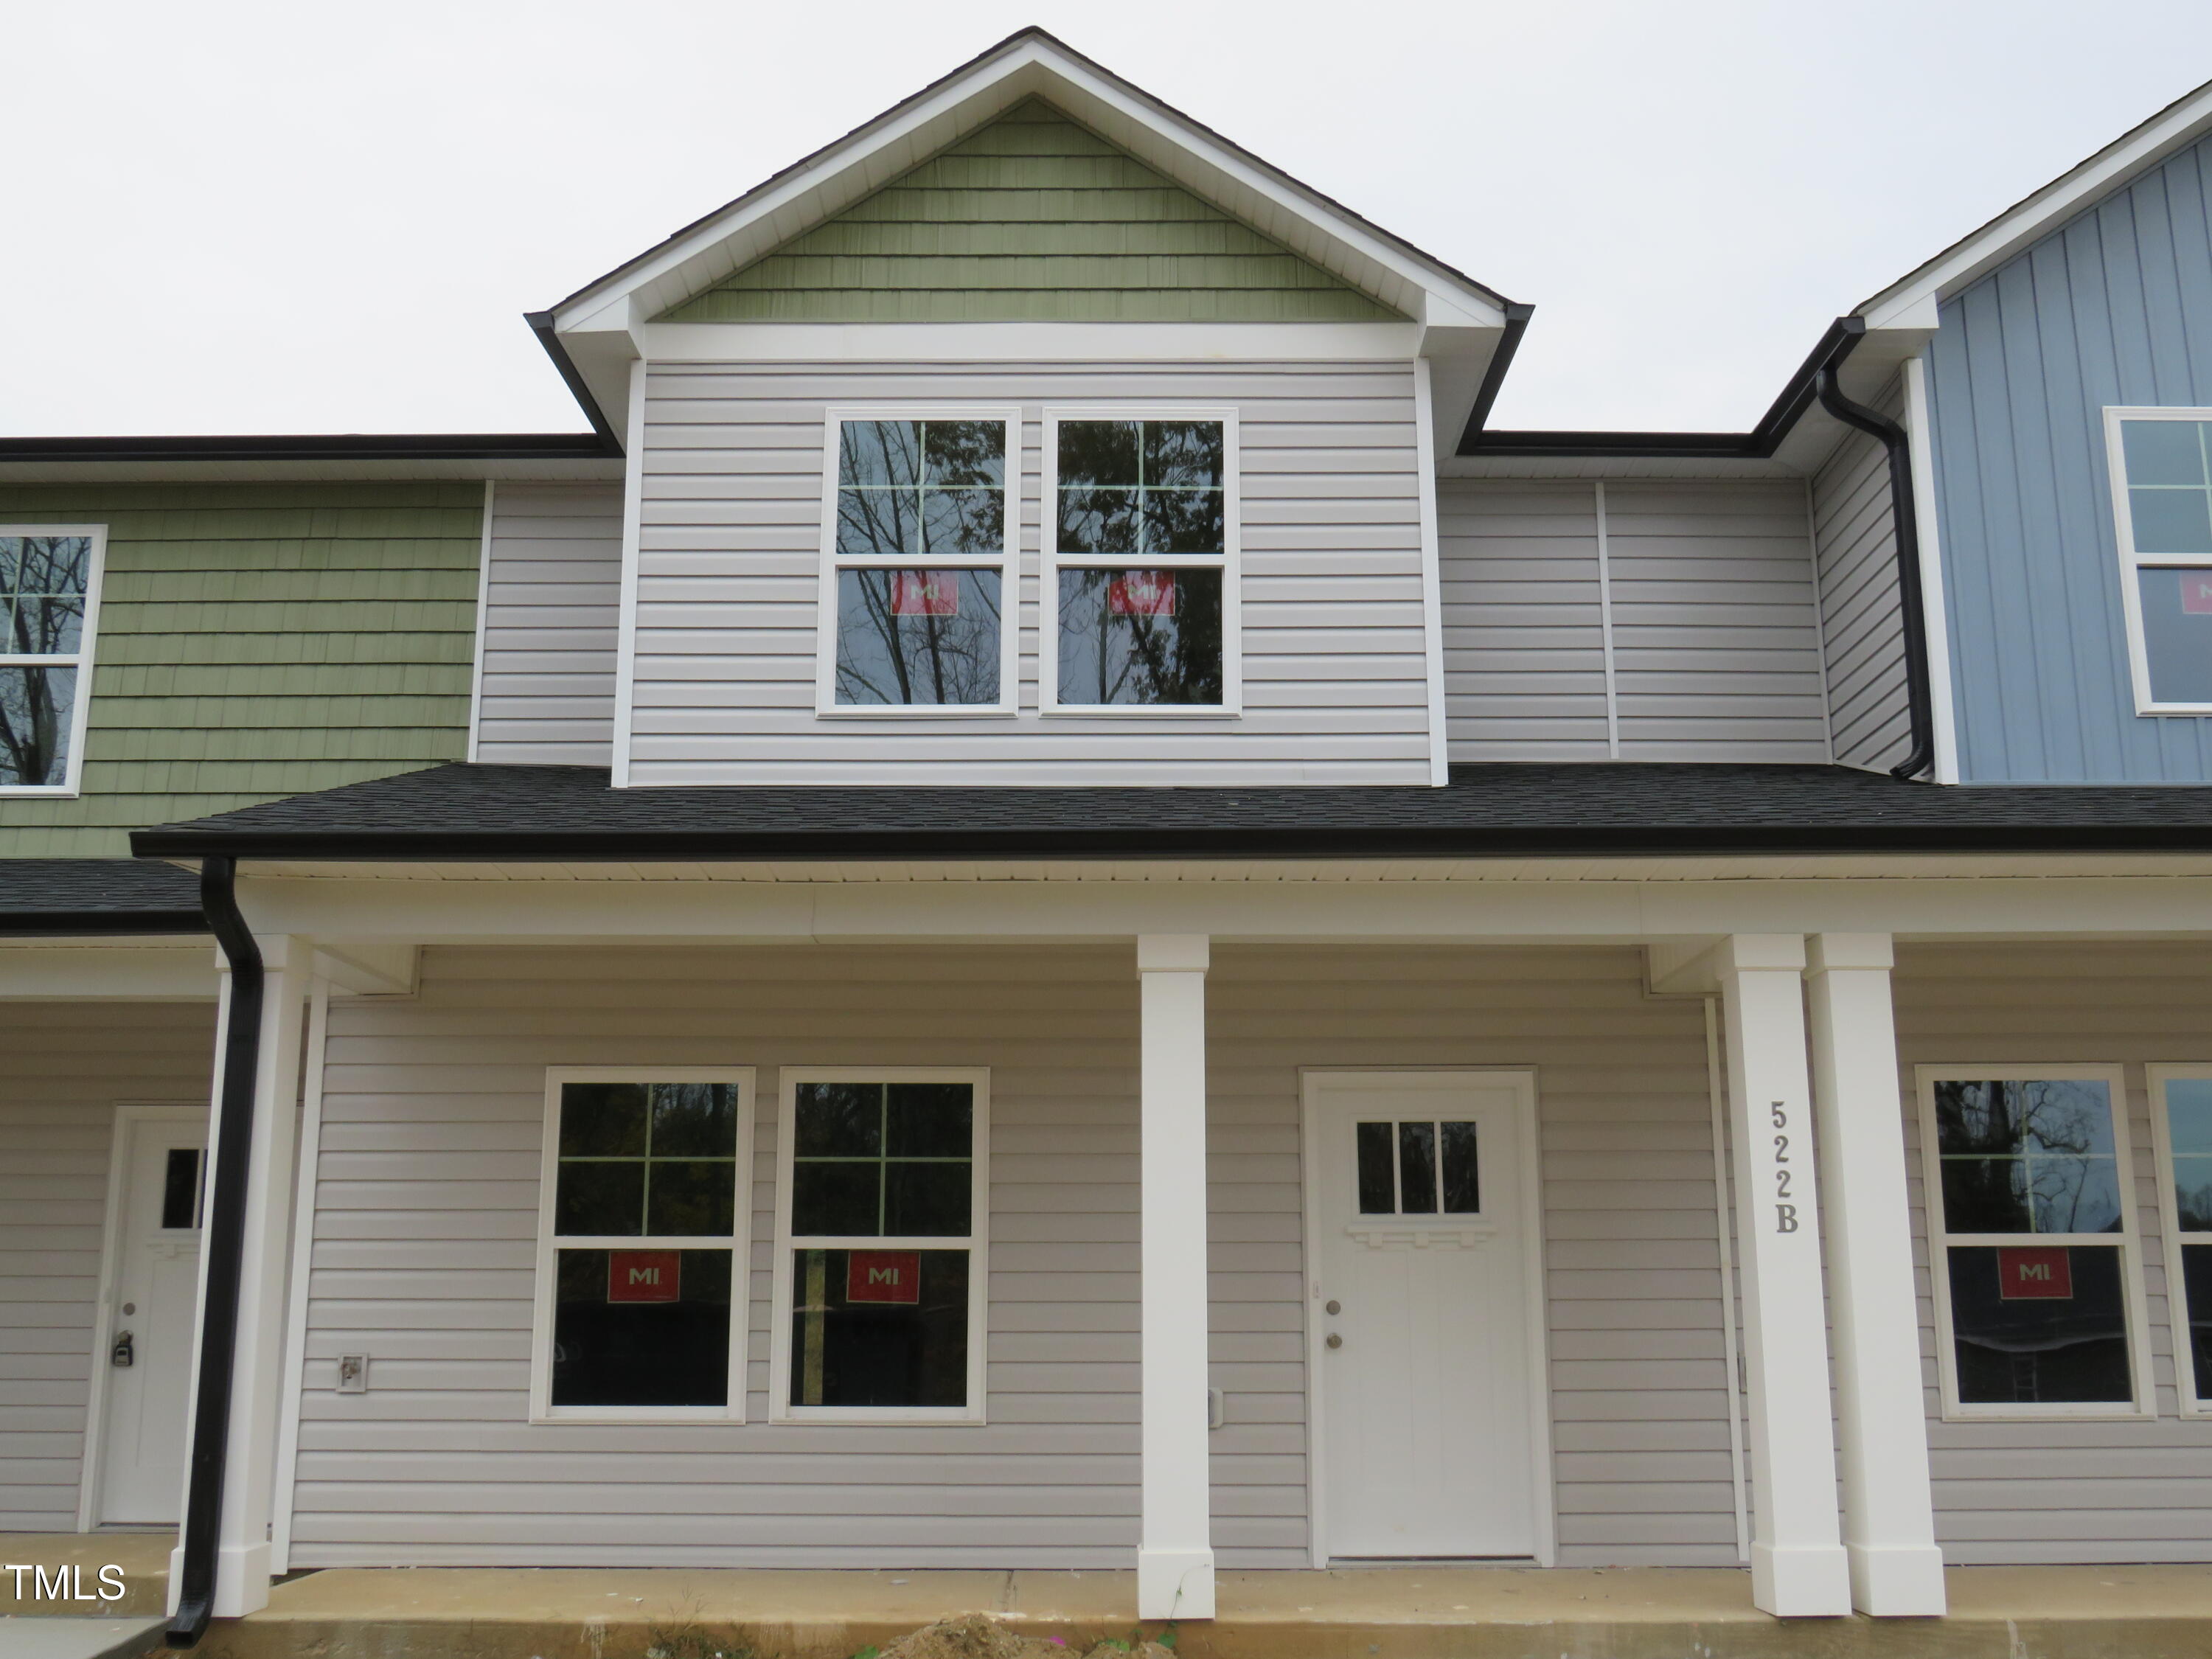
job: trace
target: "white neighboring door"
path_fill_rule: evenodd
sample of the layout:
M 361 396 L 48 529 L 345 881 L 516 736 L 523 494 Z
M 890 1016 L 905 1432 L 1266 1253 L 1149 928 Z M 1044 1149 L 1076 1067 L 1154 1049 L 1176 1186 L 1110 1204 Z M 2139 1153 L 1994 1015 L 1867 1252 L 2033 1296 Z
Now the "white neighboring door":
M 1534 1077 L 1527 1073 L 1313 1073 L 1307 1075 L 1310 1213 L 1314 1233 L 1309 1319 L 1321 1401 L 1322 1540 L 1328 1559 L 1528 1558 L 1541 1555 L 1537 1477 L 1548 1478 L 1548 1455 L 1533 1411 L 1529 1269 L 1537 1258 L 1523 1164 L 1534 1136 Z
M 205 1184 L 205 1124 L 203 1112 L 195 1118 L 149 1115 L 125 1119 L 121 1206 L 106 1330 L 106 1380 L 97 1521 L 106 1523 L 175 1523 L 181 1511 L 184 1446 Z

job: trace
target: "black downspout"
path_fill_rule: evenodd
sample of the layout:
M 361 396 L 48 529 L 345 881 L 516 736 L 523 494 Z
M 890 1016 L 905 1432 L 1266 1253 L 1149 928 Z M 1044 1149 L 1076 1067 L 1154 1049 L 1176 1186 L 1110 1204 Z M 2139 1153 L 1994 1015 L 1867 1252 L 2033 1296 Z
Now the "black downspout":
M 1823 365 L 1814 377 L 1819 401 L 1832 416 L 1880 440 L 1887 449 L 1905 661 L 1911 750 L 1905 760 L 1891 769 L 1892 775 L 1908 781 L 1929 769 L 1933 757 L 1933 723 L 1928 647 L 1908 434 L 1899 424 L 1875 410 L 1848 398 L 1839 389 L 1832 366 Z
M 230 967 L 230 994 L 222 1038 L 222 1084 L 216 1135 L 216 1152 L 206 1214 L 207 1267 L 196 1401 L 185 1499 L 178 1611 L 165 1633 L 168 1647 L 190 1649 L 200 1640 L 211 1617 L 225 1481 L 255 1102 L 264 978 L 262 956 L 235 901 L 234 858 L 211 855 L 202 863 L 201 893 L 204 915 Z

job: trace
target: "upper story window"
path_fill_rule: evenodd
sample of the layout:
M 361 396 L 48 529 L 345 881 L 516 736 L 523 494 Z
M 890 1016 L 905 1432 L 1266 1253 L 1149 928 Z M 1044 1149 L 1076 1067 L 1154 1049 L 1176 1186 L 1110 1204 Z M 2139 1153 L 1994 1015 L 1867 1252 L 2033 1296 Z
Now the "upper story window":
M 78 789 L 105 533 L 97 526 L 0 526 L 0 793 L 73 794 Z
M 2148 1359 L 2123 1077 L 2118 1066 L 1923 1067 L 1919 1074 L 1930 1252 L 1947 1416 L 2131 1416 L 2149 1414 Z
M 1234 713 L 1238 705 L 1237 430 L 1230 410 L 1048 411 L 1045 588 L 1050 611 L 1044 629 L 1043 702 L 1060 709 L 1178 708 Z
M 907 709 L 1012 711 L 1015 689 L 1013 632 L 1002 614 L 1012 585 L 1018 503 L 1009 503 L 1008 473 L 1018 418 L 1009 410 L 830 410 L 828 471 L 834 482 L 829 508 L 822 603 L 824 627 L 817 702 L 823 712 Z
M 2212 714 L 2212 410 L 2113 409 L 2106 410 L 2136 702 L 2138 714 Z

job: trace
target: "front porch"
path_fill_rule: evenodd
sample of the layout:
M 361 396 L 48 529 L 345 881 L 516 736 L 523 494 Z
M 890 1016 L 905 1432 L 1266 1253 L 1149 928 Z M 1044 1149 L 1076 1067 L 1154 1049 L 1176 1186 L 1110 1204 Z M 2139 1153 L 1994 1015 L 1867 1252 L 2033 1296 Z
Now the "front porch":
M 1666 1568 L 1524 1569 L 1426 1565 L 1391 1569 L 1220 1572 L 1216 1619 L 1176 1627 L 1177 1659 L 2197 1659 L 2212 1647 L 2212 1574 L 2179 1565 L 1950 1568 L 1946 1576 L 1951 1612 L 1942 1620 L 1777 1620 L 1752 1607 L 1749 1575 L 1741 1570 Z M 656 1647 L 674 1659 L 744 1650 L 756 1659 L 847 1659 L 949 1615 L 984 1611 L 1079 1652 L 1099 1638 L 1130 1639 L 1133 1571 L 424 1568 L 319 1570 L 276 1584 L 265 1607 L 212 1632 L 203 1651 L 216 1659 L 644 1659 Z M 7 1550 L 41 1562 L 100 1556 L 96 1538 L 12 1534 Z M 161 1605 L 166 1553 L 141 1550 L 126 1611 Z

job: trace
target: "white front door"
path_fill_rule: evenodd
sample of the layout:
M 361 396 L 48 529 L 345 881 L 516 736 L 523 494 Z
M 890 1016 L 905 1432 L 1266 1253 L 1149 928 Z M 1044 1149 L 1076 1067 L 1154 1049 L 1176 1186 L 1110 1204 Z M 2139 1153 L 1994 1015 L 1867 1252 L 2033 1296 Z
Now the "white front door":
M 1316 1378 L 1322 1473 L 1319 1537 L 1328 1559 L 1526 1558 L 1539 1554 L 1539 1478 L 1549 1474 L 1533 1410 L 1528 1276 L 1538 1218 L 1524 1195 L 1524 1157 L 1534 1146 L 1534 1078 L 1527 1073 L 1310 1073 L 1307 1079 L 1312 1263 L 1308 1311 Z
M 109 1523 L 175 1523 L 181 1509 L 183 1459 L 205 1181 L 204 1114 L 194 1119 L 151 1115 L 125 1121 L 120 1218 L 105 1329 L 106 1378 L 97 1522 Z

